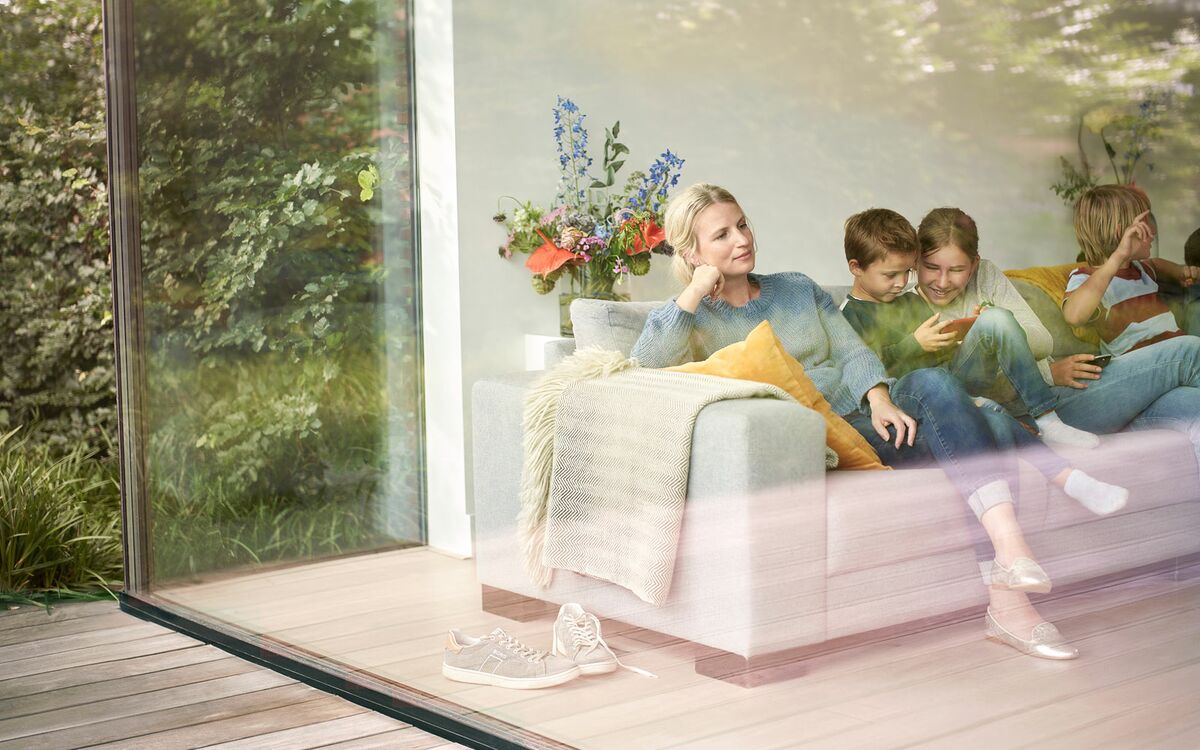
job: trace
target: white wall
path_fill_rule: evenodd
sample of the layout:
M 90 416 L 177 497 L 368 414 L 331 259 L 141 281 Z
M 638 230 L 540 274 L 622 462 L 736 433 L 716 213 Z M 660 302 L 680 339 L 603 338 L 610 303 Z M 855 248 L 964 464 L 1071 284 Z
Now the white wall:
M 496 255 L 504 233 L 490 219 L 502 194 L 545 202 L 553 198 L 557 175 L 551 112 L 557 94 L 572 98 L 586 114 L 596 157 L 607 125 L 620 118 L 623 140 L 632 150 L 628 166 L 645 166 L 666 146 L 687 159 L 682 185 L 701 180 L 721 183 L 737 194 L 757 228 L 761 271 L 802 270 L 824 284 L 846 282 L 840 227 L 847 215 L 871 206 L 890 206 L 917 223 L 926 210 L 941 205 L 959 205 L 975 217 L 981 229 L 981 252 L 1007 267 L 1071 261 L 1076 252 L 1067 209 L 1048 189 L 1057 176 L 1057 157 L 1072 154 L 1081 101 L 1127 91 L 1136 83 L 1133 72 L 1113 85 L 1086 83 L 1068 91 L 1063 81 L 1027 73 L 1011 48 L 1022 40 L 997 39 L 1000 69 L 986 70 L 991 51 L 968 45 L 952 26 L 987 17 L 978 4 L 961 18 L 934 3 L 865 3 L 863 14 L 829 3 L 690 0 L 671 4 L 621 0 L 559 2 L 455 0 L 453 18 L 463 390 L 469 420 L 469 387 L 481 376 L 523 368 L 523 333 L 553 334 L 557 326 L 557 299 L 534 295 L 522 257 L 503 262 Z M 1190 194 L 1176 194 L 1174 204 L 1192 206 L 1191 215 L 1159 215 L 1164 256 L 1179 258 L 1184 237 L 1199 222 L 1193 181 Z M 657 299 L 674 293 L 662 268 L 634 284 L 635 299 Z M 1052 19 L 1046 37 L 1051 43 L 1106 29 L 1062 33 Z M 1061 26 L 1091 2 L 1056 5 Z M 1043 16 L 1031 11 L 1020 28 L 1037 29 Z M 1169 63 L 1145 74 L 1178 79 Z M 1106 63 L 1115 70 L 1130 67 L 1120 59 Z

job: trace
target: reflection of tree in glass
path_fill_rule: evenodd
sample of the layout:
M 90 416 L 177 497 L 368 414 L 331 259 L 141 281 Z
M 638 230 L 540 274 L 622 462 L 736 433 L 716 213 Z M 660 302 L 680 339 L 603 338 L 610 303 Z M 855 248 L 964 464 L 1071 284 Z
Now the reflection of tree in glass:
M 88 0 L 67 0 L 46 4 L 30 0 L 0 2 L 0 279 L 6 292 L 0 297 L 0 339 L 5 345 L 0 360 L 0 435 L 18 426 L 31 444 L 51 445 L 57 453 L 83 447 L 105 453 L 116 430 L 105 155 L 105 134 L 99 4 Z
M 385 460 L 385 425 L 389 407 L 416 426 L 415 381 L 406 402 L 390 403 L 384 398 L 385 335 L 400 359 L 416 362 L 412 283 L 398 284 L 408 299 L 387 301 L 394 316 L 385 330 L 382 322 L 383 234 L 411 243 L 407 126 L 407 78 L 378 79 L 381 49 L 400 56 L 392 65 L 404 71 L 404 11 L 381 19 L 375 1 L 249 2 L 170 0 L 138 8 L 137 31 L 141 205 L 146 284 L 154 496 L 163 506 L 155 531 L 156 547 L 168 555 L 167 537 L 190 545 L 192 570 L 249 559 L 246 553 L 278 557 L 373 544 L 371 514 Z M 360 200 L 359 171 L 375 168 L 382 146 L 391 156 L 370 202 Z M 204 534 L 194 513 L 173 522 L 188 505 L 220 511 L 219 519 L 204 517 L 224 533 Z M 306 537 L 267 545 L 255 530 L 275 524 Z M 415 434 L 404 458 L 412 466 L 411 491 L 417 491 Z M 184 563 L 174 552 L 162 576 L 173 575 Z M 385 271 L 412 277 L 412 260 Z M 321 545 L 311 543 L 316 528 L 327 530 Z M 384 122 L 380 111 L 397 113 Z

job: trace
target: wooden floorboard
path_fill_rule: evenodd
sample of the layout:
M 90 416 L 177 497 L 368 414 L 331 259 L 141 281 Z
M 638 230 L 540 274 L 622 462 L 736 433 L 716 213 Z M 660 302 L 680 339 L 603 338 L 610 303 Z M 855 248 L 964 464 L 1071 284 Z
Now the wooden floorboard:
M 121 613 L 112 601 L 61 605 L 48 612 L 28 606 L 0 611 L 0 750 L 91 748 L 162 750 L 205 747 L 242 748 L 392 747 L 401 748 L 462 748 L 411 726 L 323 692 L 162 627 Z
M 1057 663 L 1034 659 L 983 638 L 983 621 L 953 623 L 811 658 L 798 676 L 749 690 L 695 675 L 692 662 L 701 647 L 632 627 L 605 629 L 605 635 L 622 659 L 658 674 L 656 681 L 624 672 L 580 679 L 550 690 L 518 691 L 449 682 L 440 673 L 441 651 L 448 627 L 480 635 L 498 624 L 535 647 L 548 647 L 552 616 L 519 623 L 481 611 L 473 564 L 421 550 L 407 550 L 313 572 L 309 582 L 300 570 L 197 588 L 183 587 L 159 594 L 216 617 L 395 682 L 421 689 L 477 711 L 580 748 L 688 748 L 881 747 L 918 746 L 990 748 L 1065 746 L 1062 738 L 1083 735 L 1104 738 L 1091 728 L 1110 721 L 1116 733 L 1136 721 L 1168 722 L 1146 737 L 1165 746 L 1200 747 L 1200 724 L 1188 709 L 1200 707 L 1195 689 L 1180 697 L 1174 691 L 1196 675 L 1200 632 L 1200 565 L 1194 563 L 1175 571 L 1157 572 L 1060 596 L 1038 597 L 1039 607 L 1084 653 L 1077 662 Z M 1157 709 L 1180 698 L 1172 721 Z M 263 607 L 267 591 L 278 606 Z M 321 607 L 313 607 L 314 592 L 319 592 Z

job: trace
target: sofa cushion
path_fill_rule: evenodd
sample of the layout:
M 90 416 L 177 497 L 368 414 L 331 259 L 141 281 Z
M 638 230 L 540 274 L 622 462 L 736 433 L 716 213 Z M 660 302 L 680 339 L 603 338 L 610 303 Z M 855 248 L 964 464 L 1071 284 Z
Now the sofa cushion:
M 1030 282 L 1020 279 L 1012 279 L 1013 285 L 1047 329 L 1053 340 L 1052 356 L 1056 358 L 1082 353 L 1095 353 L 1099 351 L 1097 346 L 1077 338 L 1063 317 L 1061 311 L 1050 297 L 1042 290 Z
M 665 303 L 661 301 L 641 302 L 625 302 L 580 298 L 572 302 L 570 311 L 577 348 L 596 348 L 619 351 L 628 357 L 641 333 L 650 312 Z
M 865 438 L 840 416 L 836 414 L 805 372 L 803 366 L 788 353 L 768 322 L 763 320 L 742 342 L 729 345 L 714 353 L 705 360 L 668 368 L 672 371 L 701 374 L 765 383 L 781 387 L 800 403 L 820 413 L 826 422 L 826 444 L 838 454 L 839 467 L 847 469 L 885 469 L 875 452 Z

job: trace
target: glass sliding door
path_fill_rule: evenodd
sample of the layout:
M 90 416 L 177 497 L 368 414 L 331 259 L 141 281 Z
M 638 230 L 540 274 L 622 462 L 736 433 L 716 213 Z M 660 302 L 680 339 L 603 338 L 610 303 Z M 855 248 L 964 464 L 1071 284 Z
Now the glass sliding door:
M 118 346 L 128 373 L 121 386 L 126 418 L 126 498 L 139 497 L 136 525 L 130 593 L 183 604 L 219 621 L 262 634 L 264 624 L 246 616 L 227 586 L 240 579 L 373 552 L 411 548 L 425 543 L 418 262 L 415 244 L 408 8 L 403 4 L 358 0 L 307 3 L 170 0 L 147 5 L 108 3 L 109 83 L 115 193 L 130 231 L 113 233 L 120 267 L 134 272 L 116 279 L 132 309 Z M 254 608 L 277 604 L 297 592 L 277 585 L 258 592 Z M 124 97 L 126 120 L 117 115 Z
M 403 6 L 386 14 L 377 2 L 169 2 L 140 6 L 134 19 L 145 342 L 147 491 L 152 585 L 157 590 L 258 569 L 422 542 L 419 337 L 413 233 L 406 22 Z

